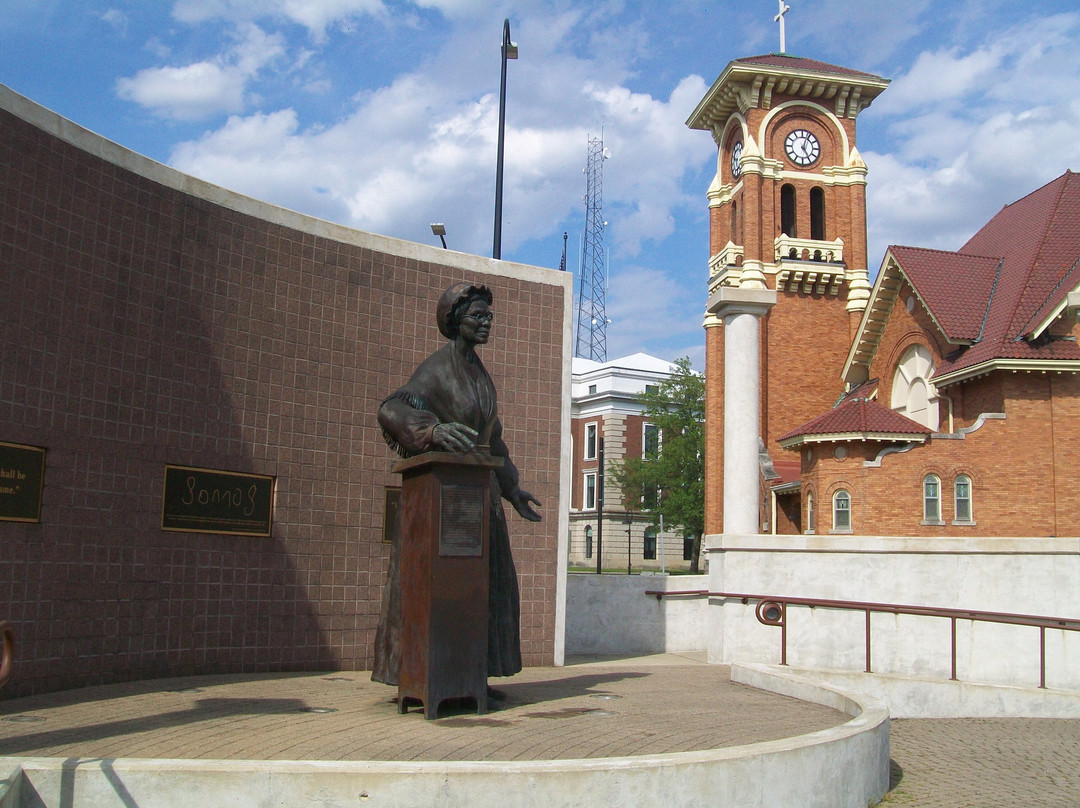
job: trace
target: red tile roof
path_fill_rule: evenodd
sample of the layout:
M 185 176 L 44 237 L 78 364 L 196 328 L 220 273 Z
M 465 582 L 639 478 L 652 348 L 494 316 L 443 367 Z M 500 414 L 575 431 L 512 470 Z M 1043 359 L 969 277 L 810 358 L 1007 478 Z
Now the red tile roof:
M 988 303 L 1001 262 L 1000 258 L 980 256 L 920 248 L 893 246 L 890 251 L 944 332 L 945 337 L 953 342 L 972 342 L 979 337 Z
M 841 439 L 856 439 L 886 441 L 914 439 L 932 434 L 932 430 L 902 415 L 875 401 L 860 397 L 846 399 L 831 410 L 781 436 L 778 440 L 781 444 L 800 438 L 815 436 L 837 436 Z
M 879 81 L 883 80 L 880 76 L 811 59 L 794 56 L 782 53 L 771 53 L 762 55 L 741 58 L 733 60 L 732 64 L 741 65 L 754 65 L 833 74 L 854 78 L 870 79 Z
M 1070 171 L 1031 194 L 1005 207 L 956 253 L 891 246 L 892 254 L 950 340 L 974 343 L 950 356 L 935 370 L 938 377 L 996 359 L 1080 359 L 1080 347 L 1075 342 L 1031 339 L 1070 292 L 1080 286 L 1080 176 Z
M 771 482 L 772 487 L 788 485 L 799 482 L 801 477 L 801 459 L 796 458 L 794 459 L 781 459 L 772 461 L 774 468 L 779 477 Z

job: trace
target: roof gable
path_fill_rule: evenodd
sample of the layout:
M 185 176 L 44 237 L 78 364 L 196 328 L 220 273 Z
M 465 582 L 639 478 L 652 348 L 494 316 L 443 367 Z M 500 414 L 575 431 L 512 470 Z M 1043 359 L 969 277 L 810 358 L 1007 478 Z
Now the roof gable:
M 1001 264 L 1000 258 L 908 247 L 889 248 L 901 269 L 947 340 L 953 343 L 971 342 L 979 338 L 985 319 L 985 314 Z
M 1002 361 L 1080 361 L 1080 347 L 1075 342 L 1039 338 L 1068 304 L 1069 293 L 1080 290 L 1080 177 L 1071 171 L 1002 209 L 957 252 L 893 246 L 888 251 L 845 367 L 846 377 L 854 365 L 869 366 L 895 299 L 899 277 L 907 278 L 946 340 L 961 347 L 938 366 L 934 379 L 945 384 L 970 376 L 980 366 Z

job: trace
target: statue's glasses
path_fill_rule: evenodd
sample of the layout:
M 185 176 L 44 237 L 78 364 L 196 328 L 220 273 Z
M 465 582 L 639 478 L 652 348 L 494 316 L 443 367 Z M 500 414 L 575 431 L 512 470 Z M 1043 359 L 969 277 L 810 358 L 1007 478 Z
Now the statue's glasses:
M 494 318 L 494 313 L 490 311 L 484 314 L 467 314 L 463 315 L 463 318 L 469 318 L 477 322 L 485 322 L 490 324 Z

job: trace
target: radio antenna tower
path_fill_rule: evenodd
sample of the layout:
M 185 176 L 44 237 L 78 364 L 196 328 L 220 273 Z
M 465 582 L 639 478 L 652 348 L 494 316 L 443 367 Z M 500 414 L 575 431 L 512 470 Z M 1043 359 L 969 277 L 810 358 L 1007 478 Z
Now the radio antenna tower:
M 604 247 L 604 234 L 605 224 L 602 212 L 603 161 L 611 155 L 604 149 L 602 137 L 588 139 L 588 160 L 584 172 L 587 178 L 587 186 L 585 199 L 586 212 L 579 278 L 579 300 L 575 349 L 575 356 L 601 362 L 606 362 L 606 327 L 609 322 L 606 317 L 605 304 L 607 280 L 607 266 Z

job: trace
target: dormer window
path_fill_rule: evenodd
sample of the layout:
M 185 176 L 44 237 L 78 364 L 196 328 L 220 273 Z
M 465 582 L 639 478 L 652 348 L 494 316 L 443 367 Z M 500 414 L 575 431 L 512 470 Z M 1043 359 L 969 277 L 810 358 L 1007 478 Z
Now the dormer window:
M 934 371 L 933 361 L 929 351 L 924 345 L 913 345 L 904 352 L 894 374 L 891 396 L 891 409 L 935 431 L 939 428 L 939 418 L 938 397 L 935 388 L 930 379 Z

